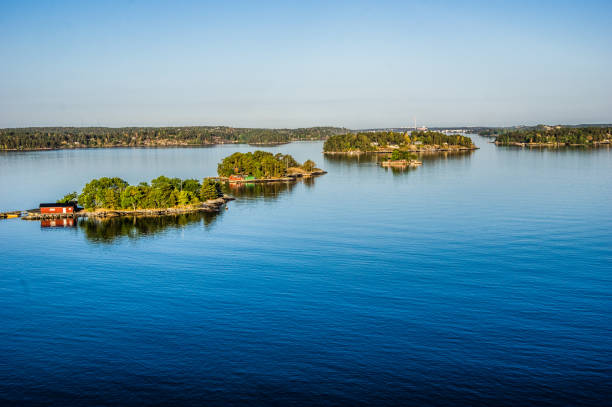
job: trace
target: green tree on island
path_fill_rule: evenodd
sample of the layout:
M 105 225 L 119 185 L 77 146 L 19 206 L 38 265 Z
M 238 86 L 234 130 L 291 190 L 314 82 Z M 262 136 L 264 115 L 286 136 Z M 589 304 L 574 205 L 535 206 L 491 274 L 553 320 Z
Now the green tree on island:
M 389 158 L 393 161 L 406 160 L 410 161 L 411 160 L 415 160 L 417 157 L 417 155 L 409 151 L 405 151 L 397 149 L 391 153 L 391 154 Z
M 78 195 L 77 192 L 73 192 L 66 195 L 62 198 L 56 201 L 58 203 L 66 203 L 77 202 Z
M 222 195 L 220 188 L 220 183 L 216 182 L 209 179 L 204 179 L 200 191 L 200 199 L 203 201 L 215 199 Z
M 312 172 L 315 168 L 315 162 L 311 160 L 307 160 L 303 163 L 302 168 L 303 169 L 308 172 Z

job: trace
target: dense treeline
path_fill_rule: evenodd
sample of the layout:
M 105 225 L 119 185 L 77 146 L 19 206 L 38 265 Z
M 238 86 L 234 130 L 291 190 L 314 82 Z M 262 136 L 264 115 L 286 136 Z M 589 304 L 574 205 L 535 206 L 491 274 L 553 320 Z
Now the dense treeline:
M 494 136 L 511 131 L 510 129 L 500 128 L 484 128 L 477 131 L 478 135 L 487 137 Z
M 274 178 L 286 176 L 289 168 L 299 168 L 309 172 L 315 168 L 315 164 L 312 160 L 308 160 L 302 164 L 298 163 L 291 155 L 284 155 L 280 153 L 275 155 L 269 152 L 259 151 L 244 153 L 237 152 L 225 158 L 218 165 L 218 174 L 222 177 L 228 177 L 233 175 L 250 176 L 257 178 Z
M 70 193 L 57 202 L 63 202 L 76 201 L 86 209 L 129 209 L 133 210 L 140 209 L 169 208 L 197 204 L 204 201 L 222 196 L 220 183 L 205 178 L 202 183 L 195 179 L 182 180 L 178 178 L 170 178 L 161 176 L 151 181 L 150 185 L 145 182 L 135 185 L 130 185 L 120 178 L 110 178 L 106 177 L 90 181 L 77 196 L 76 192 Z
M 442 133 L 430 131 L 418 131 L 410 133 L 410 139 L 408 143 L 411 144 L 421 143 L 425 145 L 434 145 L 441 146 L 445 144 L 450 145 L 472 148 L 474 145 L 470 137 L 455 134 L 447 135 Z
M 584 127 L 580 128 L 570 127 L 561 127 L 537 126 L 539 127 L 527 129 L 501 132 L 497 134 L 496 141 L 500 144 L 527 143 L 569 145 L 591 145 L 612 140 L 612 127 Z
M 325 152 L 374 151 L 384 147 L 395 146 L 401 147 L 413 145 L 441 146 L 445 145 L 466 147 L 470 148 L 473 147 L 472 140 L 468 137 L 460 135 L 446 135 L 442 133 L 430 131 L 416 131 L 409 133 L 390 132 L 374 132 L 352 133 L 342 134 L 329 137 L 323 147 Z
M 321 140 L 333 135 L 344 133 L 345 129 L 330 127 L 321 127 L 290 129 L 271 129 L 216 127 L 194 127 L 133 127 L 117 128 L 95 127 L 61 127 L 0 129 L 0 150 L 66 149 L 71 148 L 118 147 L 159 146 L 193 146 L 226 143 L 279 143 L 303 140 Z

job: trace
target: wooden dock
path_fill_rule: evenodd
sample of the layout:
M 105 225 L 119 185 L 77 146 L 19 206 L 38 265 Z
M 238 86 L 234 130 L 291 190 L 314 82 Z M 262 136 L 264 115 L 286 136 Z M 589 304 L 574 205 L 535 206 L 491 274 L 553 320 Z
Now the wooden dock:
M 8 212 L 0 212 L 0 218 L 6 219 L 9 218 L 17 218 L 21 216 L 22 212 L 23 211 L 10 211 Z

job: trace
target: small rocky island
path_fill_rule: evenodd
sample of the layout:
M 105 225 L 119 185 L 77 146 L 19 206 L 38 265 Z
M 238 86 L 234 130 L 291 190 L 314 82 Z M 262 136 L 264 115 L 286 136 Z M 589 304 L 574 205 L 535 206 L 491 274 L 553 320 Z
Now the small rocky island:
M 123 216 L 156 216 L 173 215 L 196 212 L 219 212 L 222 205 L 234 198 L 223 194 L 220 183 L 210 179 L 205 179 L 201 182 L 196 179 L 187 179 L 171 178 L 160 176 L 149 183 L 143 182 L 137 185 L 130 185 L 121 178 L 111 178 L 105 177 L 93 180 L 86 184 L 81 193 L 72 192 L 53 204 L 41 204 L 39 209 L 29 210 L 23 219 L 29 220 L 84 217 L 105 218 Z
M 409 167 L 417 167 L 423 164 L 421 161 L 417 160 L 417 155 L 411 152 L 407 151 L 398 150 L 394 150 L 391 154 L 381 161 L 380 160 L 380 165 L 384 167 L 398 167 L 402 168 Z
M 233 183 L 283 182 L 294 181 L 300 178 L 307 178 L 319 175 L 325 174 L 326 172 L 316 167 L 315 161 L 307 160 L 301 164 L 294 159 L 291 155 L 279 153 L 275 155 L 269 152 L 261 151 L 243 153 L 237 152 L 223 159 L 218 166 L 218 180 Z
M 470 138 L 457 134 L 448 135 L 438 132 L 429 131 L 395 132 L 390 131 L 386 132 L 370 132 L 352 133 L 330 136 L 323 145 L 324 154 L 348 154 L 371 153 L 392 153 L 396 150 L 414 153 L 421 152 L 448 152 L 473 150 L 477 149 Z

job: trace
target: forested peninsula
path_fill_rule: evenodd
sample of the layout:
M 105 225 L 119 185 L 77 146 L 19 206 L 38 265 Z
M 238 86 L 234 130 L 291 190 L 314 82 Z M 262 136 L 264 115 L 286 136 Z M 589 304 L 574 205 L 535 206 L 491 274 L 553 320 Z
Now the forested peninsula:
M 330 154 L 339 153 L 360 153 L 364 152 L 383 153 L 390 153 L 398 149 L 413 152 L 427 152 L 472 150 L 477 148 L 469 137 L 458 135 L 447 135 L 439 132 L 427 131 L 415 131 L 407 133 L 389 131 L 387 132 L 371 132 L 351 133 L 335 135 L 328 138 L 325 142 L 323 147 L 324 153 Z
M 496 145 L 537 146 L 549 146 L 553 147 L 568 146 L 587 146 L 610 145 L 612 142 L 612 127 L 577 127 L 549 126 L 541 125 L 536 127 L 517 130 L 498 129 L 481 132 L 481 135 L 488 136 L 494 136 Z
M 333 135 L 347 133 L 346 129 L 334 127 L 319 127 L 287 129 L 238 128 L 219 126 L 189 126 L 187 127 L 126 127 L 120 128 L 98 127 L 46 127 L 12 128 L 0 129 L 0 150 L 13 151 L 89 148 L 132 147 L 207 146 L 205 145 L 236 143 L 263 144 L 288 143 L 293 141 L 314 140 L 323 140 Z

